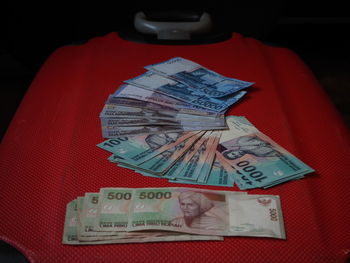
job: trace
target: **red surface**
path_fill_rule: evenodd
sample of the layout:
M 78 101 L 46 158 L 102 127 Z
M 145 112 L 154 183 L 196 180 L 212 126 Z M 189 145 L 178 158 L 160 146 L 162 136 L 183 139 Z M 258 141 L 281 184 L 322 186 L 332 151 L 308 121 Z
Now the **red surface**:
M 33 262 L 185 262 L 226 262 L 342 262 L 350 257 L 350 197 L 349 193 L 350 159 L 349 134 L 335 109 L 309 70 L 297 56 L 288 49 L 269 47 L 253 39 L 234 34 L 232 39 L 221 43 L 193 46 L 167 46 L 133 43 L 121 39 L 113 32 L 106 36 L 95 38 L 80 46 L 69 46 L 58 49 L 46 62 L 33 82 L 14 118 L 2 142 L 0 154 L 1 181 L 0 188 L 0 238 L 16 247 Z M 316 170 L 315 174 L 301 180 L 286 183 L 267 190 L 253 190 L 248 193 L 278 194 L 281 198 L 287 236 L 287 241 L 263 238 L 227 237 L 224 242 L 187 242 L 86 246 L 68 246 L 61 243 L 66 205 L 69 201 L 87 192 L 97 191 L 102 187 L 169 187 L 182 185 L 169 183 L 165 180 L 143 176 L 126 169 L 117 167 L 105 159 L 110 155 L 94 145 L 103 140 L 98 116 L 108 95 L 113 92 L 121 82 L 144 72 L 143 66 L 165 60 L 176 56 L 180 56 L 195 61 L 221 74 L 256 83 L 247 97 L 228 112 L 233 115 L 244 115 L 262 131 Z M 210 189 L 230 189 L 218 187 L 206 187 Z

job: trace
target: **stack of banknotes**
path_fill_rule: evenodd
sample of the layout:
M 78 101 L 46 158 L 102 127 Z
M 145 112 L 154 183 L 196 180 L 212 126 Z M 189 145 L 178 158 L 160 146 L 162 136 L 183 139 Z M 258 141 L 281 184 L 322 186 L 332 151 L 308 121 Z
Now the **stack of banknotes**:
M 103 138 L 113 138 L 124 136 L 172 132 L 207 130 L 218 130 L 227 128 L 224 116 L 229 107 L 243 97 L 246 93 L 244 89 L 252 85 L 253 83 L 223 76 L 196 63 L 180 57 L 176 57 L 158 64 L 146 66 L 147 72 L 134 78 L 124 81 L 125 83 L 118 88 L 115 93 L 109 96 L 100 115 Z
M 273 195 L 251 195 L 244 192 L 221 191 L 187 188 L 102 188 L 99 193 L 87 193 L 83 196 L 76 199 L 67 204 L 63 238 L 63 243 L 73 245 L 120 243 L 132 243 L 170 241 L 223 240 L 223 236 L 243 236 L 266 237 L 286 239 L 279 196 Z
M 226 130 L 215 130 L 180 132 L 173 132 L 121 137 L 107 140 L 97 145 L 113 154 L 107 159 L 121 167 L 132 169 L 142 175 L 167 179 L 169 182 L 202 185 L 224 186 L 231 187 L 235 184 L 242 190 L 256 188 L 267 188 L 288 181 L 303 178 L 305 174 L 312 173 L 313 169 L 294 156 L 260 131 L 243 116 L 229 116 L 224 119 L 228 127 Z

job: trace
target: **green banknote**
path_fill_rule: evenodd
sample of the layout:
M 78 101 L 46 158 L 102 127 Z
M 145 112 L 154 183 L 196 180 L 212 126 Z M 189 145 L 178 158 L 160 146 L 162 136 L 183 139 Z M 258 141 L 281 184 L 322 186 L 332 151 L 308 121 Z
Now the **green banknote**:
M 188 184 L 203 185 L 222 186 L 229 187 L 233 187 L 234 183 L 234 179 L 233 175 L 235 171 L 231 166 L 227 165 L 226 166 L 226 167 L 220 162 L 216 156 L 215 157 L 215 158 L 209 174 L 206 182 L 202 182 L 183 179 L 175 178 L 169 178 L 169 182 L 178 183 Z
M 166 173 L 177 160 L 181 158 L 181 156 L 187 152 L 191 147 L 205 132 L 201 132 L 189 138 L 169 149 L 142 163 L 138 165 L 130 165 L 129 163 L 119 162 L 126 167 L 155 174 L 156 175 L 162 175 Z
M 99 199 L 97 209 L 97 219 L 94 228 L 98 231 L 126 231 L 128 223 L 129 212 L 132 200 L 133 194 L 133 189 L 129 188 L 101 188 L 99 195 Z
M 184 168 L 188 165 L 195 155 L 199 155 L 200 153 L 205 147 L 212 133 L 211 131 L 208 131 L 193 145 L 192 146 L 170 169 L 164 174 L 164 178 L 173 179 L 180 175 Z
M 102 136 L 105 138 L 116 138 L 128 136 L 146 135 L 151 134 L 170 133 L 174 133 L 192 131 L 198 131 L 210 129 L 223 129 L 220 127 L 209 127 L 193 126 L 189 127 L 177 126 L 171 126 L 165 125 L 161 126 L 155 125 L 141 125 L 139 126 L 102 126 Z
M 226 141 L 221 141 L 217 153 L 222 159 L 236 169 L 235 183 L 242 189 L 247 189 L 259 187 L 268 187 L 275 184 L 294 179 L 306 174 L 314 171 L 313 169 L 305 164 L 300 160 L 276 143 L 270 138 L 260 132 L 256 132 L 237 137 L 232 133 L 232 138 L 226 137 Z
M 66 244 L 70 244 L 74 245 L 75 244 L 79 244 L 78 235 L 78 228 L 77 207 L 77 200 L 72 200 L 74 201 L 69 202 L 66 207 L 66 211 L 63 234 L 62 243 Z
M 94 227 L 96 219 L 97 207 L 99 195 L 98 193 L 85 193 L 82 210 L 81 212 L 80 221 L 80 227 L 79 231 L 81 235 L 86 236 L 90 236 L 90 235 L 94 236 L 96 231 L 95 231 Z
M 209 148 L 206 154 L 204 163 L 203 164 L 200 170 L 194 171 L 198 173 L 198 177 L 196 174 L 197 180 L 198 182 L 202 183 L 206 183 L 208 179 L 215 157 L 215 151 L 218 145 L 222 132 L 220 131 L 217 131 L 213 132 L 213 134 L 214 139 L 212 143 L 210 145 L 209 143 Z
M 122 167 L 130 169 L 147 176 L 167 179 L 171 182 L 177 183 L 230 186 L 234 183 L 241 189 L 268 188 L 287 181 L 300 179 L 314 170 L 261 132 L 243 116 L 227 116 L 226 121 L 228 129 L 219 131 L 209 130 L 192 132 L 166 133 L 144 135 L 129 137 L 122 137 L 105 141 L 97 146 L 114 153 L 108 159 Z M 214 167 L 215 161 L 219 163 L 221 168 Z M 218 178 L 229 178 L 229 180 L 222 180 Z
M 79 241 L 91 241 L 101 239 L 107 239 L 107 235 L 109 239 L 115 239 L 121 232 L 103 231 L 99 231 L 96 229 L 97 215 L 98 201 L 99 197 L 99 193 L 86 193 L 83 199 L 83 203 L 81 212 L 78 204 L 79 232 Z
M 200 175 L 204 175 L 205 178 L 209 174 L 215 154 L 215 149 L 218 144 L 218 140 L 221 134 L 220 132 L 213 132 L 209 135 L 208 139 L 203 142 L 201 146 L 198 150 L 187 163 L 187 164 L 183 169 L 175 178 L 197 181 Z M 198 182 L 204 182 L 202 179 Z
M 97 145 L 99 147 L 112 153 L 116 156 L 118 160 L 124 160 L 130 164 L 134 164 L 134 165 L 142 163 L 147 160 L 152 158 L 157 155 L 181 143 L 185 140 L 193 136 L 199 132 L 173 132 L 175 133 L 156 134 L 142 135 L 130 137 L 123 137 L 112 139 L 107 140 Z
M 226 119 L 226 123 L 228 127 L 228 129 L 227 130 L 223 130 L 220 139 L 220 143 L 221 143 L 230 139 L 233 137 L 237 137 L 256 132 L 259 132 L 259 130 L 243 116 L 227 116 Z
M 78 218 L 80 217 L 77 203 L 78 203 L 77 198 L 67 204 L 63 236 L 62 241 L 63 244 L 72 245 L 90 245 L 107 244 L 130 243 L 159 242 L 184 241 L 200 241 L 202 240 L 219 241 L 223 240 L 223 237 L 219 236 L 215 236 L 197 235 L 180 233 L 168 231 L 163 231 L 121 232 L 113 232 L 117 234 L 114 236 L 93 236 L 85 237 L 79 232 L 81 228 L 79 227 L 78 222 Z M 108 235 L 110 232 L 104 232 Z

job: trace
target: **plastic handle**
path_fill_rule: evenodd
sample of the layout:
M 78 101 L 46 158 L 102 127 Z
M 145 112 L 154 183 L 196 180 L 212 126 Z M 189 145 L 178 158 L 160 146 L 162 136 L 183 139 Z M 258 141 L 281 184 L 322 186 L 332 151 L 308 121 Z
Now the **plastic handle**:
M 195 22 L 163 22 L 151 21 L 147 20 L 146 16 L 143 12 L 139 12 L 135 15 L 134 24 L 136 30 L 142 33 L 147 34 L 156 34 L 158 39 L 173 40 L 187 40 L 191 39 L 191 34 L 202 34 L 210 32 L 212 28 L 212 21 L 210 15 L 207 13 L 203 13 L 199 20 Z

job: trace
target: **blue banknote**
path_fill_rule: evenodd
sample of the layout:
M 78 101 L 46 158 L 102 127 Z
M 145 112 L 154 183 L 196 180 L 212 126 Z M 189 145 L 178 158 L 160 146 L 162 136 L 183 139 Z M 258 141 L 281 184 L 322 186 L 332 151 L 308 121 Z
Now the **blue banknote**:
M 147 72 L 139 76 L 125 81 L 126 83 L 146 89 L 161 93 L 173 98 L 201 107 L 220 113 L 226 111 L 229 107 L 235 103 L 245 95 L 247 91 L 242 91 L 219 98 L 214 98 L 199 94 L 198 92 L 192 89 L 187 85 L 156 74 L 151 72 Z
M 221 75 L 198 64 L 189 60 L 180 57 L 176 57 L 169 60 L 156 64 L 151 65 L 144 67 L 148 70 L 160 75 L 173 79 L 186 85 L 195 90 L 197 94 L 205 95 L 211 97 L 222 97 L 226 96 L 253 85 L 254 83 L 226 77 Z

